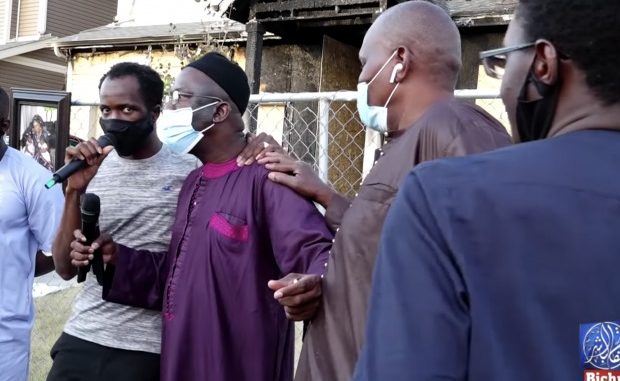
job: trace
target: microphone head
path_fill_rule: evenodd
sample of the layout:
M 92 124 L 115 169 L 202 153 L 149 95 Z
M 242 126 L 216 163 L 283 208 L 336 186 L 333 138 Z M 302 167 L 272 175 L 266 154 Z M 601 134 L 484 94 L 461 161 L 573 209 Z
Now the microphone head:
M 100 198 L 96 194 L 90 193 L 86 193 L 81 196 L 81 213 L 92 216 L 99 216 L 100 212 Z
M 111 145 L 115 145 L 116 141 L 115 137 L 113 135 L 109 134 L 105 134 L 101 136 L 97 139 L 97 141 L 98 145 L 103 148 Z

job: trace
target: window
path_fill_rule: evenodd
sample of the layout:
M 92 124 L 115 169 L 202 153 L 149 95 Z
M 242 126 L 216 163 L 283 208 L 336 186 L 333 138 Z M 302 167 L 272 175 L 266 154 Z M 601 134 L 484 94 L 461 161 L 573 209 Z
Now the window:
M 39 0 L 20 0 L 19 3 L 18 22 L 17 27 L 17 38 L 38 36 L 38 32 Z

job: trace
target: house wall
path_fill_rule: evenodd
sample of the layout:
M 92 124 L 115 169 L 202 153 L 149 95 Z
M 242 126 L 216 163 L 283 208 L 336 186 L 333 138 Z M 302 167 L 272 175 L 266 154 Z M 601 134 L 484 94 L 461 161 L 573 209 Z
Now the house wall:
M 165 81 L 170 82 L 182 68 L 181 60 L 171 51 L 153 50 L 149 53 L 147 50 L 142 49 L 134 51 L 112 52 L 78 53 L 74 55 L 69 63 L 67 75 L 67 91 L 72 92 L 72 100 L 84 103 L 99 103 L 98 87 L 101 77 L 115 64 L 121 62 L 134 62 L 149 65 L 159 72 Z M 99 136 L 102 132 L 98 124 L 99 110 L 95 107 L 72 107 L 71 126 L 71 134 L 83 138 Z
M 48 48 L 49 49 L 43 49 L 24 54 L 19 57 L 29 58 L 38 60 L 59 65 L 66 65 L 66 60 L 62 58 L 57 57 L 54 53 L 52 49 Z
M 101 77 L 115 64 L 121 62 L 134 62 L 149 65 L 159 72 L 162 77 L 168 74 L 175 76 L 182 68 L 180 60 L 171 51 L 167 52 L 160 50 L 153 50 L 150 54 L 145 50 L 141 49 L 134 51 L 112 52 L 78 53 L 74 55 L 69 63 L 67 79 L 67 90 L 73 93 L 72 99 L 87 102 L 98 102 L 98 87 Z
M 329 161 L 328 168 L 328 178 L 333 187 L 341 193 L 354 198 L 357 187 L 350 186 L 359 184 L 362 179 L 362 174 L 371 170 L 363 159 L 368 158 L 367 162 L 372 166 L 375 150 L 378 146 L 365 150 L 367 143 L 380 141 L 376 133 L 368 136 L 357 116 L 356 102 L 331 102 L 332 109 L 328 124 L 330 138 L 327 147 L 321 147 L 321 151 L 327 149 Z M 358 57 L 358 49 L 335 39 L 325 36 L 323 40 L 323 47 L 321 68 L 320 91 L 324 92 L 356 89 L 361 68 Z
M 213 12 L 203 1 L 185 0 L 118 0 L 117 18 L 122 24 L 141 25 L 158 25 L 200 22 L 213 19 Z
M 51 48 L 36 51 L 17 56 L 0 62 L 0 86 L 7 89 L 16 87 L 51 90 L 64 90 L 66 83 L 65 69 L 67 65 L 65 60 L 56 56 Z M 46 24 L 47 28 L 46 33 L 61 36 L 79 32 L 83 30 L 107 24 L 113 21 L 117 5 L 117 0 L 48 0 L 47 4 L 48 12 Z M 17 37 L 38 37 L 39 0 L 0 0 L 0 21 L 7 21 L 3 16 L 8 9 L 7 1 L 13 1 L 11 30 L 17 29 Z M 4 31 L 6 25 L 0 25 L 0 31 Z M 14 33 L 10 37 L 16 37 Z
M 281 44 L 279 45 L 266 45 L 263 49 L 261 81 L 260 90 L 264 92 L 316 92 L 320 90 L 322 45 L 297 45 Z M 291 107 L 287 107 L 281 118 L 286 120 L 282 133 L 284 146 L 298 158 L 302 160 L 311 161 L 318 156 L 316 141 L 317 137 L 317 124 L 318 106 L 317 102 L 294 102 Z M 257 125 L 257 131 L 276 133 L 269 125 L 261 126 L 260 116 Z
M 65 86 L 65 75 L 58 73 L 39 69 L 11 63 L 0 61 L 0 87 L 7 90 L 13 87 L 54 90 L 64 90 Z
M 265 92 L 310 92 L 324 90 L 355 90 L 355 80 L 359 71 L 359 64 L 354 60 L 353 46 L 349 59 L 338 64 L 341 71 L 351 66 L 351 80 L 337 82 L 337 76 L 328 82 L 326 74 L 321 77 L 321 67 L 327 67 L 337 59 L 326 54 L 321 46 L 305 45 L 267 44 L 264 48 L 260 91 Z M 69 64 L 67 80 L 67 91 L 72 92 L 72 99 L 76 101 L 97 103 L 98 99 L 98 86 L 100 78 L 115 63 L 126 61 L 148 64 L 160 73 L 168 85 L 182 68 L 181 62 L 169 46 L 166 52 L 154 47 L 150 54 L 143 48 L 129 51 L 113 52 L 75 53 Z M 495 47 L 502 37 L 498 34 L 492 37 L 484 38 L 476 37 L 475 43 L 464 42 L 468 64 L 463 71 L 460 88 L 476 88 L 495 91 L 499 91 L 499 81 L 491 80 L 479 66 L 479 60 L 472 58 L 477 56 L 479 51 Z M 264 106 L 259 109 L 258 118 L 258 132 L 273 132 L 279 135 L 298 137 L 296 141 L 288 141 L 295 153 L 296 142 L 304 149 L 297 153 L 301 156 L 314 154 L 313 148 L 307 150 L 306 145 L 311 145 L 310 138 L 289 133 L 286 126 L 276 125 L 274 121 L 285 120 L 287 110 L 280 105 Z M 92 113 L 98 114 L 97 110 L 87 112 L 80 108 L 72 120 L 72 133 L 83 138 L 99 135 L 100 131 Z M 508 126 L 505 110 L 500 100 L 478 100 L 477 103 Z M 289 115 L 289 122 L 302 121 L 312 122 L 318 110 L 314 104 L 308 104 L 304 114 Z M 240 47 L 235 49 L 234 59 L 241 67 L 245 67 L 245 49 Z M 295 107 L 302 106 L 298 101 Z M 463 36 L 464 40 L 471 37 Z
M 468 89 L 477 88 L 478 84 L 480 59 L 478 54 L 482 51 L 501 47 L 504 34 L 503 32 L 474 33 L 465 31 L 461 31 L 462 51 L 462 59 L 463 65 L 459 77 L 457 88 Z
M 154 49 L 149 53 L 146 49 L 118 52 L 77 53 L 73 55 L 69 64 L 67 75 L 67 91 L 72 92 L 72 100 L 88 103 L 98 103 L 98 85 L 101 78 L 116 62 L 133 62 L 149 65 L 159 72 L 165 82 L 170 83 L 182 68 L 181 60 L 175 56 L 173 52 Z M 321 52 L 320 47 L 310 47 L 281 45 L 279 46 L 265 46 L 264 51 L 263 74 L 261 82 L 261 91 L 276 92 L 319 91 Z M 75 135 L 82 137 L 96 136 L 100 132 L 98 125 L 91 125 L 91 117 L 86 115 L 84 110 L 80 109 L 79 115 L 72 119 L 71 132 Z M 258 117 L 258 125 L 272 125 L 263 120 L 284 120 L 284 108 L 277 106 L 261 107 Z M 245 48 L 236 48 L 233 58 L 241 67 L 245 67 Z M 310 120 L 316 116 L 316 104 L 308 105 L 308 115 L 302 114 L 292 116 L 292 120 L 299 118 Z M 303 135 L 297 138 L 303 140 Z
M 61 37 L 77 33 L 89 29 L 105 25 L 113 22 L 117 9 L 117 0 L 101 0 L 97 1 L 87 0 L 48 0 L 47 5 L 46 30 L 43 34 L 50 34 Z M 31 37 L 38 36 L 39 6 L 40 0 L 0 0 L 0 42 L 19 37 Z M 7 34 L 7 22 L 11 24 Z M 11 15 L 6 14 L 10 9 Z
M 48 8 L 46 33 L 61 37 L 66 36 L 97 27 L 106 25 L 112 23 L 116 14 L 117 8 L 117 0 L 48 0 Z

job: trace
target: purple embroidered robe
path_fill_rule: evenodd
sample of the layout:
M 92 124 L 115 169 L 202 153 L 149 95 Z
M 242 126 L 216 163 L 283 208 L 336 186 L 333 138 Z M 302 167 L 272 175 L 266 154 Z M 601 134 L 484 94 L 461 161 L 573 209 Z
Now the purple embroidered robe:
M 294 330 L 266 283 L 292 272 L 323 274 L 333 237 L 322 216 L 311 202 L 302 198 L 291 190 L 268 180 L 265 168 L 257 165 L 238 168 L 235 161 L 222 164 L 209 164 L 189 174 L 180 193 L 177 212 L 168 253 L 137 251 L 121 246 L 116 266 L 109 272 L 104 289 L 104 297 L 107 301 L 163 310 L 163 329 L 161 371 L 162 381 L 200 380 L 223 381 L 290 381 L 293 375 Z

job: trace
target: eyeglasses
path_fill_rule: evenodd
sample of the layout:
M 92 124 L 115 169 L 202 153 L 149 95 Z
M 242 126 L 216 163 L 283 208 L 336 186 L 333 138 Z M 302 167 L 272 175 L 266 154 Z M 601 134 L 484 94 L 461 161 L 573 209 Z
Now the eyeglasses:
M 174 90 L 164 97 L 164 102 L 166 103 L 177 104 L 181 99 L 200 98 L 209 99 L 213 99 L 222 102 L 223 100 L 219 98 L 211 96 L 198 95 L 189 93 L 182 92 L 177 90 Z
M 533 47 L 536 45 L 536 42 L 532 42 L 509 47 L 502 48 L 485 51 L 480 53 L 480 59 L 482 60 L 486 74 L 495 79 L 502 79 L 503 75 L 504 75 L 507 58 L 508 53 Z

